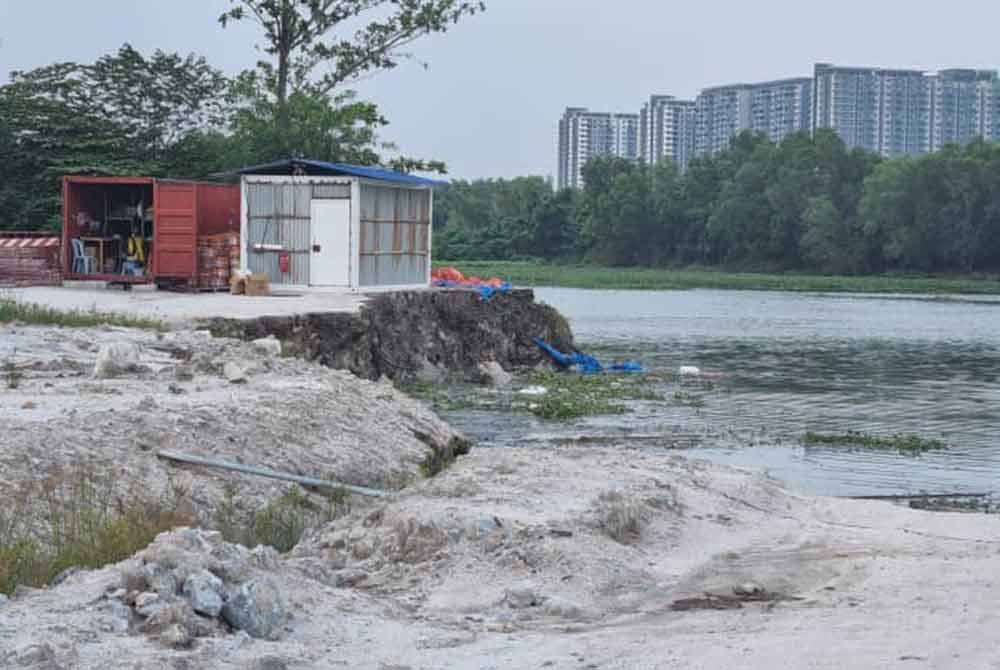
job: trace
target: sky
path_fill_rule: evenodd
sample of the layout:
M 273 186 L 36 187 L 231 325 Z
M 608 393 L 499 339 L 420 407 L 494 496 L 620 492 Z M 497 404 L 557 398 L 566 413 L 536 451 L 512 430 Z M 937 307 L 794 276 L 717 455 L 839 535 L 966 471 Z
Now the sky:
M 354 86 L 362 98 L 376 102 L 390 123 L 379 139 L 395 142 L 407 156 L 444 160 L 452 177 L 465 179 L 555 174 L 558 120 L 566 106 L 585 106 L 597 111 L 637 112 L 650 94 L 669 94 L 692 99 L 702 87 L 810 75 L 814 62 L 934 70 L 951 67 L 1000 68 L 996 27 L 1000 25 L 1000 3 L 977 0 L 950 0 L 946 3 L 909 0 L 841 0 L 823 5 L 803 0 L 710 1 L 632 0 L 487 0 L 487 12 L 463 21 L 447 34 L 429 36 L 411 50 L 415 58 L 394 71 L 377 75 Z M 215 21 L 229 0 L 0 0 L 0 81 L 7 82 L 10 70 L 27 69 L 62 60 L 89 62 L 127 42 L 146 53 L 158 49 L 203 54 L 211 64 L 232 75 L 252 65 L 260 56 L 253 47 L 259 36 L 250 23 L 224 30 Z

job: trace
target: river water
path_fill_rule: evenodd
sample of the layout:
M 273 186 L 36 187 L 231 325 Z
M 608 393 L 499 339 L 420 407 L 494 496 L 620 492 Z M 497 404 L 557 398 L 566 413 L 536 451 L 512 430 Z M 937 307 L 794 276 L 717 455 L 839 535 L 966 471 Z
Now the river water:
M 822 495 L 869 495 L 997 491 L 1000 474 L 1000 301 L 992 299 L 924 299 L 908 297 L 699 290 L 689 291 L 609 291 L 537 288 L 536 296 L 568 316 L 581 349 L 596 353 L 600 359 L 636 359 L 657 377 L 666 401 L 634 403 L 630 414 L 564 423 L 543 422 L 529 416 L 470 411 L 451 413 L 448 418 L 479 439 L 483 446 L 513 444 L 553 445 L 580 438 L 649 449 L 684 448 L 705 459 L 767 471 L 801 492 Z M 903 433 L 944 440 L 949 448 L 914 456 L 885 451 L 802 445 L 805 431 L 843 433 L 850 430 L 882 435 Z M 710 385 L 666 380 L 683 364 L 725 375 Z

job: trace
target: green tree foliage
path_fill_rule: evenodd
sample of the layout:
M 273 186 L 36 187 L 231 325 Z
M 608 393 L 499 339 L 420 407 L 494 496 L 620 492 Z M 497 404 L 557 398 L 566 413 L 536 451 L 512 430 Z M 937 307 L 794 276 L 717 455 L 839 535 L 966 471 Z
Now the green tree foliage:
M 258 155 L 277 157 L 301 156 L 368 163 L 377 162 L 374 144 L 375 130 L 386 123 L 372 104 L 356 102 L 344 85 L 362 76 L 396 67 L 407 55 L 405 48 L 426 35 L 445 32 L 464 17 L 486 9 L 483 0 L 231 0 L 231 7 L 218 18 L 223 27 L 232 22 L 254 21 L 264 34 L 260 49 L 273 60 L 259 62 L 255 71 L 244 73 L 240 87 L 247 100 L 237 126 L 244 136 L 252 137 Z M 398 169 L 445 171 L 442 163 L 401 157 L 392 165 Z M 360 150 L 360 158 L 351 154 Z
M 750 133 L 735 138 L 729 150 L 695 159 L 681 175 L 669 161 L 653 166 L 613 158 L 592 160 L 584 168 L 585 187 L 578 193 L 554 194 L 539 187 L 524 190 L 516 208 L 505 194 L 519 180 L 464 183 L 446 198 L 438 199 L 436 222 L 449 225 L 438 237 L 449 258 L 506 260 L 516 256 L 568 259 L 615 266 L 715 266 L 736 269 L 854 274 L 879 272 L 968 273 L 1000 271 L 1000 145 L 979 142 L 914 159 L 882 160 L 877 156 L 849 148 L 830 130 L 790 136 L 778 145 Z M 539 211 L 541 203 L 560 198 L 574 204 L 556 208 L 552 228 L 560 233 L 558 244 L 542 244 L 529 233 L 538 229 L 538 216 L 522 214 Z
M 0 141 L 4 148 L 0 174 L 0 224 L 10 228 L 36 228 L 57 225 L 59 206 L 58 178 L 65 174 L 82 173 L 162 175 L 175 168 L 174 176 L 199 176 L 206 168 L 206 148 L 227 122 L 226 79 L 202 59 L 192 56 L 185 58 L 158 51 L 147 59 L 126 43 L 116 54 L 103 57 L 93 64 L 60 63 L 27 72 L 13 72 L 10 84 L 0 87 Z
M 522 177 L 510 180 L 489 180 L 472 182 L 456 181 L 438 193 L 435 202 L 435 255 L 441 258 L 486 259 L 509 259 L 521 257 L 563 258 L 575 254 L 574 246 L 579 234 L 574 222 L 575 197 L 572 191 L 554 193 L 548 182 L 538 177 Z

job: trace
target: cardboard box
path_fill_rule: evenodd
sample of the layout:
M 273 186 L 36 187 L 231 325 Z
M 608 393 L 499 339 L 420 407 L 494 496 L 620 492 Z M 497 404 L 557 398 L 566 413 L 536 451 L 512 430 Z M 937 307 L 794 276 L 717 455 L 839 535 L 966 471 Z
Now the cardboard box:
M 269 275 L 265 273 L 254 273 L 245 279 L 245 294 L 248 296 L 266 296 L 270 295 L 269 279 Z

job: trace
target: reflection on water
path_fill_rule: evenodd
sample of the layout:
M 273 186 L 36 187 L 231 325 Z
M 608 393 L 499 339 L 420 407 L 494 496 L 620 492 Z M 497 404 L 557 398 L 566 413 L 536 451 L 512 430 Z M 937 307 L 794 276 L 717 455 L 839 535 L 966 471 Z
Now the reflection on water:
M 636 358 L 654 372 L 674 372 L 681 364 L 726 373 L 712 388 L 685 385 L 685 397 L 703 397 L 702 408 L 670 401 L 679 387 L 675 382 L 663 382 L 667 403 L 636 403 L 634 414 L 594 418 L 566 425 L 482 412 L 459 413 L 448 417 L 488 444 L 532 443 L 553 444 L 579 437 L 644 448 L 697 447 L 699 457 L 765 470 L 810 494 L 850 495 L 995 490 L 1000 468 L 1000 303 L 994 300 L 950 301 L 727 291 L 641 292 L 540 289 L 537 296 L 566 314 L 582 347 L 596 350 L 602 358 Z M 834 432 L 909 433 L 945 439 L 950 449 L 914 457 L 866 450 L 801 446 L 800 439 L 806 430 Z

